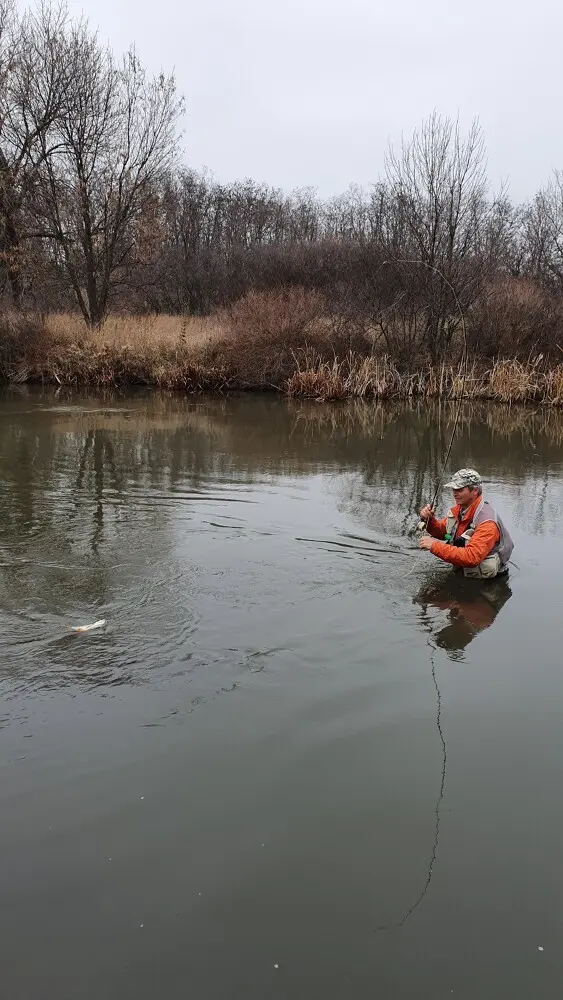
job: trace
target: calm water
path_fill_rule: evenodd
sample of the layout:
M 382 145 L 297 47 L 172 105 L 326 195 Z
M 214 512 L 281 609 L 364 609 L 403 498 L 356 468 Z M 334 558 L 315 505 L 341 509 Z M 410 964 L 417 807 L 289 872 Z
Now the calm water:
M 0 396 L 0 628 L 0 967 L 5 1000 L 312 1000 L 539 999 L 560 996 L 563 973 L 563 739 L 562 710 L 563 416 L 481 408 L 465 415 L 450 466 L 477 466 L 514 534 L 514 561 L 509 584 L 459 583 L 427 553 L 419 555 L 410 536 L 419 504 L 430 495 L 452 423 L 448 412 L 289 404 L 275 398 L 200 400 L 138 396 L 102 400 L 24 391 Z M 70 628 L 106 617 L 106 628 L 80 636 Z

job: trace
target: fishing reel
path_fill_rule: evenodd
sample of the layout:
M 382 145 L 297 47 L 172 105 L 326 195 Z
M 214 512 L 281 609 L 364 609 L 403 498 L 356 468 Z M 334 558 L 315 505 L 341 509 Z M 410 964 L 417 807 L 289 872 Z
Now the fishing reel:
M 469 540 L 469 536 L 466 532 L 462 535 L 454 538 L 447 534 L 444 539 L 448 543 L 455 547 L 464 548 Z M 413 532 L 420 534 L 427 531 L 427 522 L 420 519 Z
M 408 534 L 411 538 L 416 535 L 419 535 L 425 532 L 427 527 L 426 522 L 420 520 L 417 524 L 408 530 Z

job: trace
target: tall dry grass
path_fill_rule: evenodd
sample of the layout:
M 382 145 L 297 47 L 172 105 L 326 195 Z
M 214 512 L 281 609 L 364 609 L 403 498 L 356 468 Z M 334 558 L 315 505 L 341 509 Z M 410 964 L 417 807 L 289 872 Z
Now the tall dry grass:
M 204 361 L 204 355 L 221 331 L 216 319 L 165 316 L 133 317 L 111 317 L 98 329 L 89 329 L 80 317 L 69 314 L 53 314 L 43 320 L 37 317 L 20 317 L 8 314 L 0 322 L 0 376 L 12 382 L 39 381 L 68 386 L 116 387 L 130 385 L 143 385 L 190 391 L 225 390 L 231 387 L 229 373 L 224 369 Z
M 423 359 L 399 366 L 388 355 L 378 354 L 372 334 L 362 326 L 357 328 L 329 314 L 323 295 L 294 287 L 268 293 L 251 292 L 232 307 L 211 317 L 193 318 L 171 316 L 111 317 L 97 330 L 88 329 L 80 317 L 67 314 L 54 314 L 44 318 L 12 314 L 0 316 L 0 377 L 15 382 L 36 381 L 65 386 L 104 388 L 137 385 L 192 392 L 274 388 L 291 396 L 333 401 L 351 398 L 382 400 L 390 399 L 493 400 L 511 404 L 529 402 L 563 407 L 563 364 L 548 362 L 541 353 L 527 360 L 499 359 L 488 362 L 477 357 L 469 363 L 432 365 Z
M 109 316 L 99 329 L 90 330 L 80 315 L 65 313 L 53 313 L 47 315 L 43 320 L 44 331 L 53 341 L 80 344 L 86 342 L 102 347 L 127 347 L 141 351 L 156 349 L 170 349 L 183 342 L 188 346 L 201 346 L 211 342 L 221 334 L 221 326 L 216 317 L 190 317 L 166 315 L 123 316 L 119 315 Z
M 400 371 L 388 356 L 362 358 L 351 354 L 346 358 L 328 362 L 304 352 L 295 358 L 296 369 L 286 382 L 285 389 L 289 395 L 313 398 L 324 402 L 351 398 L 394 399 L 488 400 L 510 404 L 535 402 L 555 406 L 563 406 L 563 364 L 553 367 L 543 366 L 541 357 L 524 363 L 514 360 L 500 360 L 487 367 L 477 361 L 457 365 L 423 366 L 411 373 Z

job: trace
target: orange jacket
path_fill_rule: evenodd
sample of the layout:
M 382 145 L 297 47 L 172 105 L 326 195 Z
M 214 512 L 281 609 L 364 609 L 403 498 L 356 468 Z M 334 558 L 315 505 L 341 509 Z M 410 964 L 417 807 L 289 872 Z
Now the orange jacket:
M 442 540 L 446 533 L 447 518 L 439 519 L 431 517 L 427 526 L 427 532 L 437 540 L 433 543 L 430 551 L 438 557 L 456 567 L 474 567 L 478 565 L 489 555 L 500 540 L 500 532 L 494 521 L 485 521 L 477 526 L 471 538 L 463 548 L 452 545 Z M 456 538 L 463 534 L 469 526 L 481 500 L 479 496 L 470 507 L 466 510 L 457 527 L 455 534 Z M 452 508 L 451 514 L 457 519 L 461 513 L 460 509 L 457 505 Z

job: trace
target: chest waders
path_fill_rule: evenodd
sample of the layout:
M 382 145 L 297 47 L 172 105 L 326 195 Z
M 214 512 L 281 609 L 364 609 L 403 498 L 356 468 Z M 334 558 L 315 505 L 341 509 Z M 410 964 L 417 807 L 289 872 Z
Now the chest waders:
M 514 547 L 512 540 L 508 531 L 493 507 L 486 500 L 481 500 L 467 529 L 456 540 L 456 534 L 462 519 L 461 515 L 457 518 L 450 512 L 446 519 L 446 531 L 444 540 L 450 544 L 466 544 L 470 539 L 479 525 L 488 521 L 493 521 L 497 526 L 499 533 L 499 540 L 489 555 L 475 567 L 464 567 L 463 572 L 465 577 L 481 579 L 489 579 L 504 574 L 508 571 L 508 563 Z

